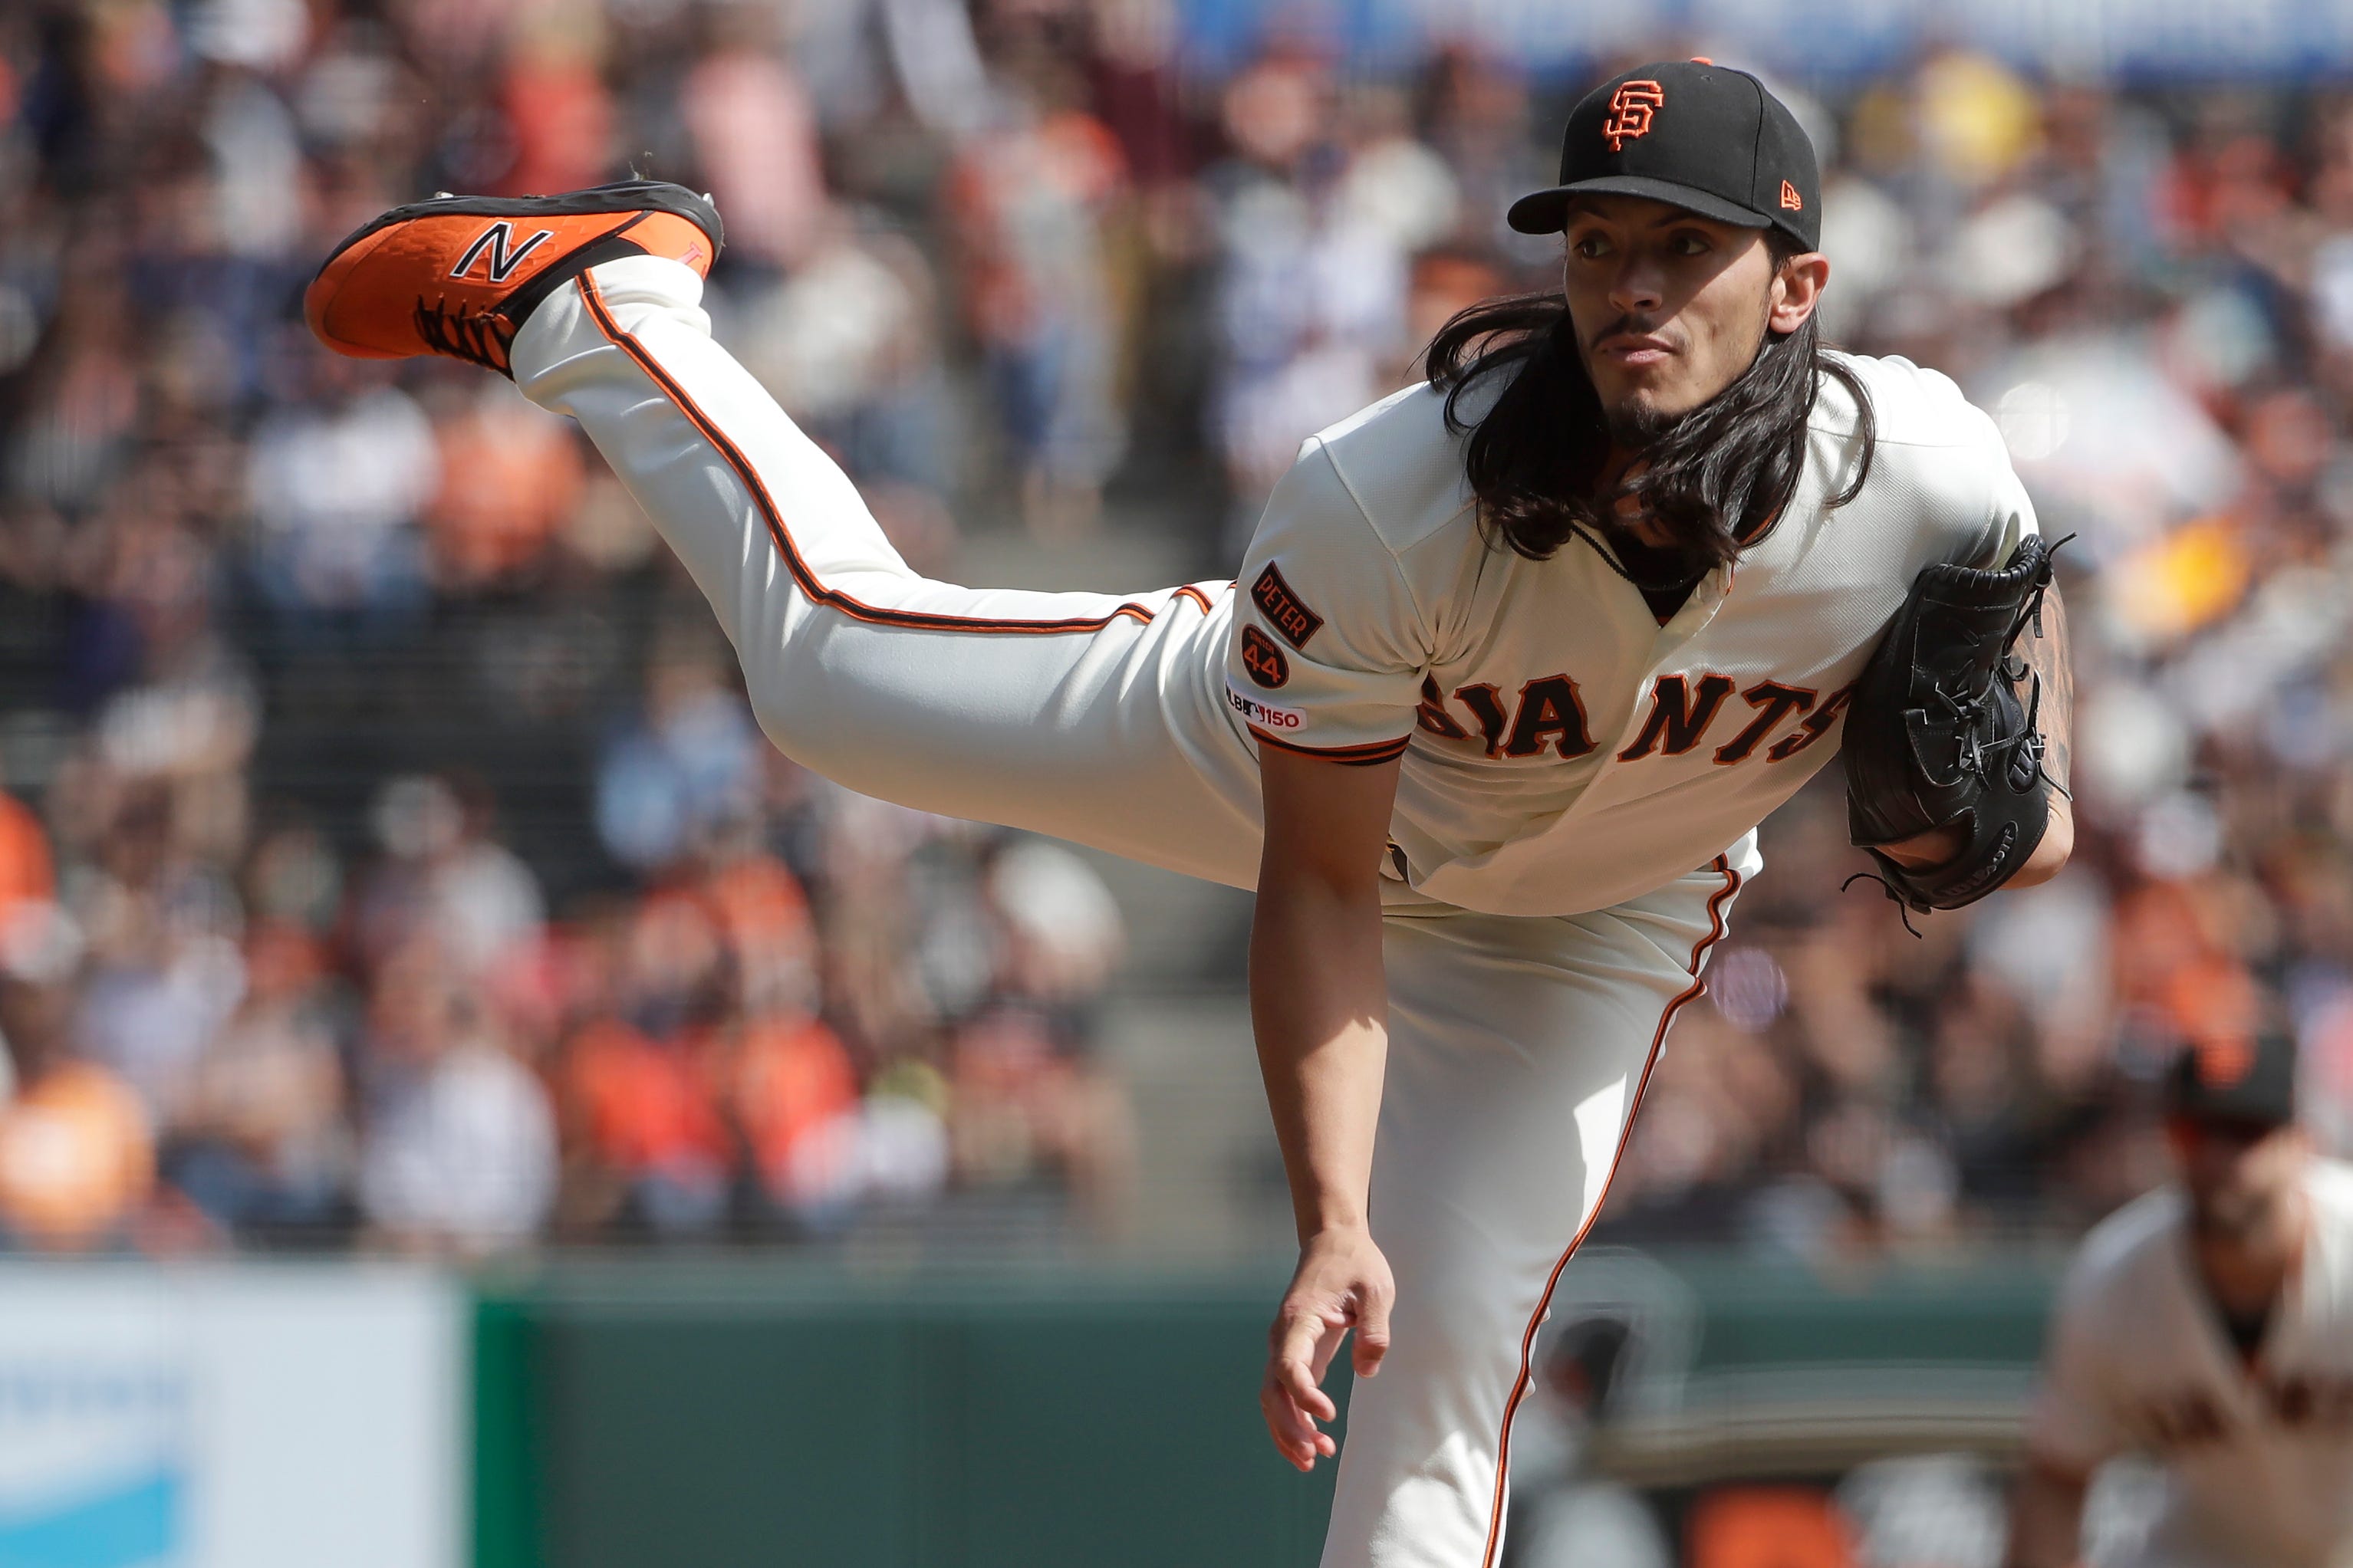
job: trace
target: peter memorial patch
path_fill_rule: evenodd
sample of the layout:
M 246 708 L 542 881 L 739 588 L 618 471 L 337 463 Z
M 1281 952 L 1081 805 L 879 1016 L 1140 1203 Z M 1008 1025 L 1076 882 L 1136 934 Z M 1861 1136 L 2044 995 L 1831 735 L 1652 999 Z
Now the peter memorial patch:
M 1254 626 L 1244 624 L 1240 636 L 1240 658 L 1244 668 L 1255 683 L 1266 689 L 1280 689 L 1287 681 L 1289 673 L 1286 657 L 1271 637 Z
M 1293 647 L 1302 650 L 1324 623 L 1324 618 L 1309 609 L 1292 589 L 1274 564 L 1271 562 L 1254 583 L 1250 596 L 1273 627 Z

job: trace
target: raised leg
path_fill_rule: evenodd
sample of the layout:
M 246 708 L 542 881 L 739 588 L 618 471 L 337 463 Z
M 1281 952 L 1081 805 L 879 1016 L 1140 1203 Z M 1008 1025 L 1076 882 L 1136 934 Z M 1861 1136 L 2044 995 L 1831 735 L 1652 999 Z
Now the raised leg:
M 1034 829 L 1236 886 L 1253 882 L 1259 837 L 1255 759 L 1218 697 L 1232 585 L 1203 584 L 1126 596 L 975 589 L 919 578 L 896 555 L 849 479 L 710 335 L 698 276 L 678 262 L 641 256 L 596 267 L 539 305 L 512 343 L 514 378 L 535 403 L 577 418 L 689 569 L 737 651 L 761 726 L 786 755 L 853 789 L 923 810 Z

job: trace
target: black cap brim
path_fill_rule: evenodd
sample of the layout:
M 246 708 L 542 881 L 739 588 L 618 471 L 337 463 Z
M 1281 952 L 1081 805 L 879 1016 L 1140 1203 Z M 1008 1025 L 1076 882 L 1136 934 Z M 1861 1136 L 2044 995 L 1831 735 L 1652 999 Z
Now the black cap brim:
M 1507 212 L 1507 222 L 1515 231 L 1534 235 L 1558 233 L 1565 229 L 1567 210 L 1571 197 L 1581 195 L 1621 195 L 1650 198 L 1680 207 L 1706 218 L 1742 226 L 1761 228 L 1775 226 L 1779 219 L 1695 188 L 1658 178 L 1634 175 L 1608 175 L 1533 193 L 1517 200 Z

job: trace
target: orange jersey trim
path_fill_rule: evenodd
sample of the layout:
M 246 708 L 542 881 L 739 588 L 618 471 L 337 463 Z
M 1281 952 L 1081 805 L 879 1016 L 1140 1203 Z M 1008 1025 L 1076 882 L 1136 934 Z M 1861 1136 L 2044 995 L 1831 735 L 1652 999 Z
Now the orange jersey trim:
M 1661 1016 L 1599 1195 L 1552 1270 L 1523 1334 L 1518 1373 L 1506 1403 L 1499 1436 L 1496 1478 L 1487 1541 L 1479 1568 L 1493 1568 L 1502 1538 L 1508 1473 L 1510 1436 L 1515 1414 L 1531 1384 L 1533 1344 L 1546 1316 L 1560 1277 L 1600 1214 L 1629 1143 L 1636 1117 L 1671 1024 L 1682 1007 L 1705 992 L 1705 983 L 1700 976 L 1704 955 L 1726 932 L 1723 908 L 1738 890 L 1742 880 L 1725 855 L 1718 856 L 1713 867 L 1725 882 L 1708 900 L 1710 930 L 1694 943 L 1687 967 L 1693 983 L 1667 1004 Z
M 1156 613 L 1153 608 L 1131 600 L 1101 616 L 1037 620 L 985 617 L 893 610 L 870 605 L 824 584 L 799 552 L 777 505 L 747 457 L 636 338 L 618 326 L 592 276 L 585 271 L 577 278 L 578 291 L 603 337 L 628 354 L 721 456 L 744 485 L 795 581 L 809 599 L 863 622 L 912 628 L 1008 635 L 1093 634 L 1121 616 L 1149 624 Z M 1191 599 L 1206 615 L 1212 608 L 1208 595 L 1189 584 L 1174 589 L 1174 597 Z
M 1333 748 L 1312 747 L 1280 739 L 1256 725 L 1249 725 L 1250 732 L 1261 743 L 1279 750 L 1350 765 L 1367 765 L 1384 763 L 1403 755 L 1412 737 L 1410 732 L 1393 741 Z

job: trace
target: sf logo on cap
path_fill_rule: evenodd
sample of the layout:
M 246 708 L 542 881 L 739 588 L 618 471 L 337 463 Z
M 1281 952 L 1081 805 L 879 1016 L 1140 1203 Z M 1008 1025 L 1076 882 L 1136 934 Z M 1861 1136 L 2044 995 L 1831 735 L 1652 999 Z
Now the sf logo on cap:
M 1640 138 L 1651 131 L 1654 111 L 1663 105 L 1663 89 L 1656 80 L 1638 79 L 1622 82 L 1612 95 L 1602 132 L 1613 153 L 1621 151 L 1624 141 Z
M 2196 1074 L 2202 1085 L 2211 1089 L 2228 1089 L 2246 1078 L 2254 1065 L 2255 1052 L 2253 1042 L 2243 1037 L 2222 1036 L 2200 1039 L 2194 1046 Z

